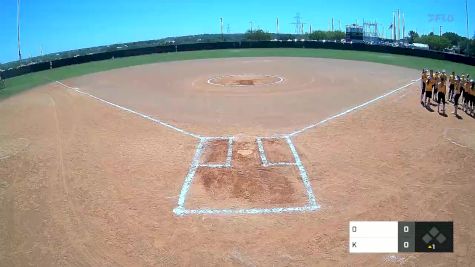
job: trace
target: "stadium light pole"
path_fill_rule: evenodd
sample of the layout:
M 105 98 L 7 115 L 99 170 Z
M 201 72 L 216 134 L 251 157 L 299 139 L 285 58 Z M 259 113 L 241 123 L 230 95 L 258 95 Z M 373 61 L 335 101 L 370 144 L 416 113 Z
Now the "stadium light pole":
M 405 36 L 405 16 L 403 12 L 402 14 L 402 23 L 403 27 L 402 25 L 403 29 L 402 28 L 403 33 L 402 37 L 404 40 Z
M 222 41 L 224 41 L 223 26 L 223 19 L 221 16 L 220 21 L 220 29 L 221 33 Z
M 23 60 L 22 59 L 21 51 L 20 40 L 20 0 L 17 0 L 17 39 L 18 51 L 19 61 Z
M 467 54 L 470 52 L 468 51 L 469 49 L 470 38 L 469 33 L 469 27 L 468 10 L 468 0 L 464 1 L 467 3 L 465 3 L 466 9 L 466 21 L 467 41 L 466 54 Z

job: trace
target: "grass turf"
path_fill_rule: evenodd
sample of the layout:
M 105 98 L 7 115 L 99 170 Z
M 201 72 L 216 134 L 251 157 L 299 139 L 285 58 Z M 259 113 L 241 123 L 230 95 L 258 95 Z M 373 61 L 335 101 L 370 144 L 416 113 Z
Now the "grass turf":
M 213 58 L 240 57 L 267 57 L 271 56 L 290 57 L 307 57 L 330 58 L 373 62 L 393 65 L 411 68 L 420 70 L 425 67 L 436 70 L 440 70 L 444 69 L 449 72 L 454 71 L 457 73 L 467 73 L 475 75 L 475 67 L 468 65 L 447 61 L 425 58 L 372 52 L 343 50 L 321 49 L 278 48 L 274 49 L 237 49 L 211 50 L 171 53 L 155 54 L 121 58 L 93 62 L 70 66 L 28 74 L 5 80 L 6 89 L 0 90 L 0 100 L 23 91 L 40 85 L 81 75 L 136 65 L 182 60 Z

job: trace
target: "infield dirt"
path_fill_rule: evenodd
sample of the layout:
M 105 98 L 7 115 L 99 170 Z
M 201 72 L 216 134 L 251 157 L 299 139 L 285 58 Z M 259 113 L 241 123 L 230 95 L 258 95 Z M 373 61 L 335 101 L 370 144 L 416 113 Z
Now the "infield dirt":
M 357 111 L 344 115 L 294 137 L 293 141 L 306 169 L 320 209 L 314 212 L 258 215 L 199 215 L 177 216 L 173 213 L 198 140 L 53 83 L 0 101 L 0 266 L 151 266 L 158 265 L 315 266 L 369 266 L 393 265 L 422 266 L 469 266 L 475 259 L 473 223 L 475 219 L 475 119 L 461 112 L 459 119 L 449 114 L 446 118 L 419 105 L 419 88 L 417 83 Z M 189 193 L 189 205 L 215 207 L 289 205 L 306 201 L 297 170 L 288 166 L 262 168 L 254 136 L 289 133 L 348 109 L 408 83 L 419 76 L 419 71 L 385 65 L 341 60 L 297 58 L 242 58 L 238 59 L 201 60 L 152 64 L 93 74 L 68 80 L 64 83 L 106 100 L 151 116 L 191 132 L 205 136 L 235 135 L 232 167 L 228 170 L 199 168 Z M 383 254 L 353 255 L 348 253 L 348 224 L 349 220 L 454 220 L 456 252 L 439 254 Z M 256 87 L 226 87 L 209 85 L 207 80 L 217 75 L 256 73 L 285 77 L 283 83 Z M 279 141 L 263 141 L 270 161 L 290 161 L 288 147 Z M 222 163 L 226 156 L 227 143 L 217 142 L 205 149 L 202 160 Z

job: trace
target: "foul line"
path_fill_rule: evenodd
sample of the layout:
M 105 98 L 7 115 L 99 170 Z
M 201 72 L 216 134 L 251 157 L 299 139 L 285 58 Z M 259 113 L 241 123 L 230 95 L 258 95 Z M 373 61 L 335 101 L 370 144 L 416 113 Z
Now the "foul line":
M 199 139 L 202 137 L 198 135 L 184 130 L 167 123 L 162 121 L 158 119 L 153 118 L 150 116 L 119 105 L 103 99 L 83 91 L 76 87 L 72 87 L 58 81 L 55 82 L 65 87 L 73 90 L 77 92 L 88 96 L 102 102 L 115 107 L 122 110 L 139 116 L 164 126 L 172 129 L 186 135 Z
M 342 116 L 351 112 L 362 108 L 370 104 L 388 96 L 397 92 L 411 85 L 420 80 L 420 78 L 416 80 L 412 80 L 411 83 L 405 85 L 391 91 L 385 94 L 370 100 L 364 103 L 349 109 L 345 111 L 338 114 L 334 115 L 319 122 L 308 126 L 301 129 L 288 134 L 288 136 L 294 136 L 317 126 L 325 123 L 329 121 Z
M 467 146 L 465 146 L 454 141 L 450 138 L 447 136 L 447 132 L 450 130 L 461 130 L 466 132 L 469 131 L 465 129 L 453 128 L 446 128 L 444 131 L 443 135 L 446 140 L 458 146 L 463 148 L 467 148 Z
M 203 137 L 176 127 L 172 125 L 133 110 L 108 101 L 88 93 L 81 91 L 79 88 L 71 87 L 57 80 L 56 83 L 80 93 L 117 108 L 121 110 L 129 112 L 184 134 L 199 139 L 198 144 L 180 193 L 177 207 L 172 210 L 175 214 L 181 216 L 191 214 L 263 214 L 293 212 L 305 212 L 318 210 L 320 207 L 317 203 L 308 175 L 295 147 L 292 141 L 292 137 L 339 117 L 362 108 L 370 104 L 397 92 L 411 85 L 421 79 L 416 79 L 407 84 L 345 111 L 327 118 L 321 121 L 293 132 L 289 134 L 275 135 L 268 137 L 257 137 L 256 142 L 259 152 L 260 158 L 264 167 L 277 166 L 296 166 L 298 169 L 307 194 L 308 204 L 302 207 L 261 208 L 237 209 L 185 209 L 186 196 L 193 182 L 194 177 L 198 168 L 202 167 L 217 168 L 231 168 L 234 136 Z M 266 156 L 262 139 L 278 139 L 280 138 L 285 139 L 292 153 L 295 162 L 269 162 Z M 224 164 L 201 164 L 201 158 L 207 142 L 213 140 L 228 140 L 226 160 Z M 454 142 L 446 137 L 449 141 Z

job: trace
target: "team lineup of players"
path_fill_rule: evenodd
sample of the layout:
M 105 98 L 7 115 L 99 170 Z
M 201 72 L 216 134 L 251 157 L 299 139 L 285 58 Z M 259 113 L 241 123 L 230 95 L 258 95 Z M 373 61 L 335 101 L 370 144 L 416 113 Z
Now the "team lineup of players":
M 444 71 L 440 72 L 431 70 L 423 69 L 421 79 L 421 104 L 428 108 L 431 106 L 431 99 L 438 103 L 438 112 L 441 113 L 440 108 L 442 104 L 442 113 L 445 114 L 445 109 L 447 86 L 447 81 L 449 86 L 448 101 L 455 103 L 454 104 L 454 112 L 451 112 L 457 116 L 458 116 L 457 112 L 459 105 L 459 100 L 462 104 L 462 109 L 468 114 L 473 116 L 475 111 L 474 109 L 475 105 L 475 96 L 474 81 L 470 79 L 470 75 L 466 75 L 462 74 L 461 76 L 457 75 L 453 72 L 447 79 L 447 75 Z

